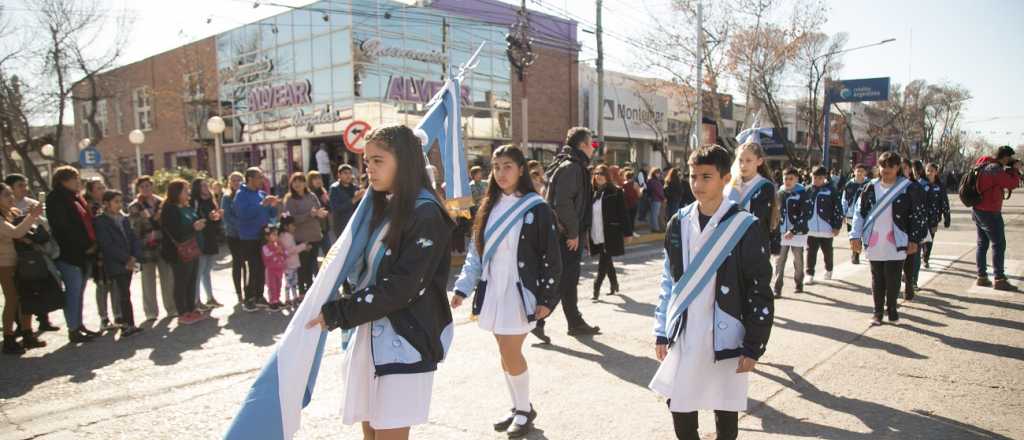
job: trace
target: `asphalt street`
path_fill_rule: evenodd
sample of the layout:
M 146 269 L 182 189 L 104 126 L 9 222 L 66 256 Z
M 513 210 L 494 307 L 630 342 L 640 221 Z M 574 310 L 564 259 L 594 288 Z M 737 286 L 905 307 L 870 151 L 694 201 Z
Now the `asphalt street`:
M 851 265 L 844 233 L 837 241 L 835 279 L 806 287 L 806 293 L 793 294 L 791 278 L 776 305 L 776 322 L 766 354 L 751 377 L 748 412 L 740 418 L 741 438 L 930 439 L 1024 439 L 1024 308 L 1024 293 L 1009 293 L 974 287 L 975 232 L 968 210 L 956 209 L 952 228 L 940 230 L 929 270 L 922 270 L 919 298 L 902 306 L 902 323 L 872 328 L 869 265 Z M 228 306 L 214 311 L 212 319 L 187 327 L 163 318 L 140 334 L 120 342 L 110 334 L 86 345 L 69 345 L 63 331 L 42 335 L 49 345 L 20 357 L 0 357 L 0 439 L 219 439 L 289 321 L 289 313 L 244 313 L 236 306 L 226 258 L 222 258 L 215 274 L 216 296 Z M 530 337 L 526 351 L 531 373 L 532 399 L 539 413 L 534 439 L 672 439 L 671 420 L 664 402 L 646 387 L 658 364 L 654 357 L 653 314 L 662 262 L 659 242 L 632 246 L 617 262 L 622 293 L 590 301 L 595 263 L 587 259 L 580 284 L 581 309 L 588 321 L 601 327 L 603 334 L 593 337 L 567 337 L 560 309 L 548 325 L 554 344 L 543 347 Z M 448 359 L 436 373 L 430 423 L 413 428 L 413 439 L 500 439 L 489 425 L 510 407 L 493 337 L 469 321 L 467 307 L 458 310 L 455 342 Z M 332 334 L 313 403 L 304 411 L 300 439 L 361 439 L 359 427 L 340 424 L 339 334 Z M 1005 209 L 1008 241 L 1007 270 L 1013 283 L 1024 286 L 1024 202 L 1018 195 Z M 92 283 L 86 297 L 86 323 L 91 329 L 99 326 Z M 700 415 L 703 438 L 714 438 L 712 415 Z M 136 316 L 142 316 L 139 289 L 135 289 Z M 56 324 L 65 325 L 59 312 L 53 314 Z

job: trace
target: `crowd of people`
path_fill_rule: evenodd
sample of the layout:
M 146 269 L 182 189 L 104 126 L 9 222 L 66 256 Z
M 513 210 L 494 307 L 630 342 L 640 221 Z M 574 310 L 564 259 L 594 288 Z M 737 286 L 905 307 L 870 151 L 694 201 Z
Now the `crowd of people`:
M 689 157 L 687 175 L 677 168 L 622 167 L 595 162 L 591 131 L 578 126 L 569 130 L 564 147 L 549 165 L 527 160 L 520 148 L 505 145 L 493 151 L 489 170 L 471 168 L 472 218 L 451 218 L 411 129 L 388 125 L 369 134 L 362 175 L 345 163 L 327 179 L 322 170 L 292 174 L 273 196 L 259 167 L 232 173 L 225 181 L 173 179 L 159 196 L 150 175 L 136 178 L 131 198 L 66 166 L 55 169 L 45 205 L 30 197 L 26 177 L 10 173 L 0 185 L 0 277 L 4 297 L 3 354 L 17 354 L 46 345 L 37 333 L 58 330 L 47 315 L 62 308 L 70 343 L 86 343 L 109 330 L 126 339 L 146 327 L 135 320 L 130 287 L 136 272 L 141 279 L 144 324 L 164 314 L 187 326 L 208 318 L 211 310 L 224 305 L 215 296 L 211 274 L 225 243 L 230 254 L 230 271 L 236 298 L 244 312 L 275 311 L 299 306 L 319 270 L 319 258 L 342 233 L 363 197 L 372 193 L 372 238 L 355 274 L 345 282 L 345 295 L 324 305 L 310 327 L 358 329 L 345 356 L 358 365 L 345 373 L 368 386 L 348 387 L 345 423 L 361 423 L 370 438 L 376 430 L 401 429 L 427 421 L 433 372 L 450 345 L 451 310 L 468 301 L 480 328 L 494 334 L 513 409 L 493 426 L 517 438 L 531 431 L 537 412 L 530 399 L 529 370 L 521 348 L 528 333 L 550 344 L 544 325 L 560 304 L 570 336 L 600 335 L 600 328 L 587 322 L 577 306 L 581 263 L 585 252 L 598 261 L 592 299 L 598 300 L 606 277 L 613 296 L 620 291 L 614 262 L 645 220 L 650 232 L 664 232 L 665 263 L 655 315 L 655 354 L 661 363 L 650 388 L 667 399 L 678 438 L 696 438 L 697 410 L 715 410 L 720 438 L 736 438 L 737 412 L 746 409 L 747 376 L 766 349 L 774 314 L 774 299 L 782 297 L 786 262 L 793 257 L 795 293 L 816 282 L 818 253 L 825 264 L 821 280 L 830 280 L 834 269 L 834 241 L 846 226 L 854 264 L 869 260 L 874 304 L 871 324 L 899 321 L 897 299 L 914 300 L 920 268 L 927 267 L 940 224 L 950 227 L 950 201 L 938 166 L 883 152 L 873 170 L 859 164 L 848 179 L 819 166 L 804 172 L 791 167 L 773 174 L 758 143 L 743 143 L 733 153 L 720 146 L 701 147 Z M 978 240 L 978 285 L 1014 291 L 1006 276 L 1002 200 L 1021 183 L 1021 164 L 1005 146 L 992 157 L 983 157 L 966 177 L 975 193 L 959 195 L 972 209 Z M 93 281 L 101 328 L 92 331 L 83 324 L 83 299 L 89 279 Z M 466 255 L 450 298 L 447 291 L 451 255 Z M 993 247 L 994 282 L 988 279 L 987 248 Z

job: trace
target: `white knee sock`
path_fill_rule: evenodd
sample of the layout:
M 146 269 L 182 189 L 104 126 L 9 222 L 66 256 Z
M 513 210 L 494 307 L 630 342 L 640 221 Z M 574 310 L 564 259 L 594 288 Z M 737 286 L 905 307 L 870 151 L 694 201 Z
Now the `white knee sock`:
M 506 370 L 503 375 L 504 377 L 507 388 L 514 407 L 516 402 L 515 398 L 516 398 L 515 390 L 510 375 Z
M 531 405 L 529 393 L 529 373 L 528 370 L 517 376 L 508 375 L 513 391 L 513 400 L 517 411 L 529 412 L 531 409 Z M 513 422 L 520 425 L 527 423 L 527 418 L 524 416 L 517 415 Z

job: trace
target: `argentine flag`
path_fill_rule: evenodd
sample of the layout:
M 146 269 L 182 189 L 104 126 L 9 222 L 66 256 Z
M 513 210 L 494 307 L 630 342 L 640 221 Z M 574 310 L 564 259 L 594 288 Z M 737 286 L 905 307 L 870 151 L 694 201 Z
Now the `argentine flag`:
M 330 249 L 319 272 L 299 308 L 293 316 L 269 361 L 260 373 L 224 437 L 228 440 L 280 440 L 291 439 L 300 426 L 301 411 L 310 402 L 324 351 L 327 333 L 318 327 L 306 329 L 305 324 L 316 317 L 324 303 L 336 297 L 343 281 L 347 279 L 366 246 L 370 234 L 369 225 L 372 214 L 372 198 L 369 193 L 360 202 L 343 233 Z M 439 145 L 446 183 L 445 196 L 450 201 L 470 196 L 467 167 L 461 132 L 461 100 L 460 83 L 464 74 L 474 67 L 482 44 L 457 75 L 450 79 L 431 101 L 429 110 L 415 130 L 423 145 L 425 155 L 436 140 Z

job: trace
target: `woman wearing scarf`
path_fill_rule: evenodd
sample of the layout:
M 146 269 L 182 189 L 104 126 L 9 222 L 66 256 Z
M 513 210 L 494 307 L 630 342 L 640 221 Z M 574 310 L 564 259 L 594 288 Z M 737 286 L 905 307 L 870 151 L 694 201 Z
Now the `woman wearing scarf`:
M 54 171 L 52 179 L 53 190 L 46 197 L 46 213 L 49 220 L 53 235 L 60 249 L 60 255 L 55 263 L 64 281 L 66 301 L 64 311 L 69 333 L 69 340 L 73 343 L 87 342 L 100 334 L 85 328 L 82 321 L 83 293 L 86 281 L 85 274 L 91 259 L 95 257 L 97 249 L 91 215 L 88 204 L 79 193 L 81 189 L 81 180 L 78 171 L 70 166 L 61 166 Z

